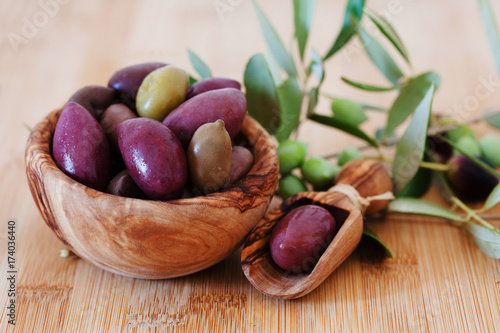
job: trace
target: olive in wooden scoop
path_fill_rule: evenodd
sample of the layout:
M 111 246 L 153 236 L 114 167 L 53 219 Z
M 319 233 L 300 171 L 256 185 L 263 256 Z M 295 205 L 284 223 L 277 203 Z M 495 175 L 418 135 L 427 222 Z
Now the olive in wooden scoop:
M 363 214 L 376 214 L 385 207 L 392 196 L 392 180 L 382 164 L 372 160 L 357 159 L 349 162 L 343 166 L 336 178 L 336 185 L 327 192 L 305 192 L 299 193 L 284 201 L 278 206 L 267 213 L 264 217 L 254 228 L 246 239 L 241 258 L 242 269 L 248 280 L 261 292 L 272 297 L 283 299 L 292 299 L 301 297 L 309 293 L 325 280 L 354 250 L 361 239 L 363 228 Z M 298 273 L 283 269 L 276 264 L 272 257 L 270 249 L 270 241 L 275 226 L 289 213 L 295 209 L 308 205 L 313 205 L 323 207 L 332 215 L 336 224 L 338 231 L 323 253 L 310 273 Z M 371 201 L 375 196 L 381 200 Z

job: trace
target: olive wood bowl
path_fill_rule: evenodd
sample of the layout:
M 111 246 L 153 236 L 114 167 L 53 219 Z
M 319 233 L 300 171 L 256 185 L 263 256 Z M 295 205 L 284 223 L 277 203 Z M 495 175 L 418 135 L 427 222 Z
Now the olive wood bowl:
M 82 258 L 108 271 L 131 277 L 154 279 L 179 277 L 202 270 L 223 260 L 241 246 L 249 232 L 265 214 L 274 193 L 278 179 L 278 161 L 275 146 L 269 134 L 250 116 L 245 116 L 241 132 L 254 152 L 254 165 L 243 179 L 223 191 L 195 198 L 166 201 L 145 200 L 120 197 L 94 190 L 70 178 L 57 167 L 51 155 L 52 138 L 61 109 L 51 113 L 36 126 L 29 137 L 25 153 L 26 170 L 30 190 L 43 219 L 56 235 L 69 249 Z

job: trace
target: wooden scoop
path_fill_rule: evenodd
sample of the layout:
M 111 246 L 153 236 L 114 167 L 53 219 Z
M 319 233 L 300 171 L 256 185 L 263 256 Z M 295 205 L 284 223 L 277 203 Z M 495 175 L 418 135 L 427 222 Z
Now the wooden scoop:
M 293 299 L 301 297 L 309 293 L 325 280 L 354 250 L 360 241 L 363 230 L 363 214 L 366 207 L 366 214 L 373 214 L 384 208 L 389 201 L 388 199 L 369 202 L 363 199 L 383 194 L 392 192 L 392 182 L 390 176 L 381 164 L 372 160 L 357 159 L 347 163 L 341 170 L 336 179 L 336 184 L 342 184 L 340 191 L 347 190 L 346 194 L 337 192 L 305 192 L 297 194 L 286 200 L 266 214 L 264 218 L 254 227 L 245 242 L 241 258 L 243 272 L 247 278 L 259 291 L 274 298 L 287 299 Z M 283 270 L 275 264 L 270 254 L 269 241 L 273 228 L 289 211 L 300 206 L 312 204 L 324 207 L 333 215 L 337 224 L 341 227 L 311 273 L 294 273 Z M 358 194 L 351 188 L 357 189 Z

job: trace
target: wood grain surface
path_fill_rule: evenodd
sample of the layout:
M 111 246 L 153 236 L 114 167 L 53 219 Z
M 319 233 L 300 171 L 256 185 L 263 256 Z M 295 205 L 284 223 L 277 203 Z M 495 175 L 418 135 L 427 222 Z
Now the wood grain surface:
M 57 254 L 64 246 L 43 221 L 27 186 L 23 155 L 29 132 L 22 123 L 33 126 L 54 109 L 58 108 L 80 87 L 90 84 L 105 84 L 112 73 L 123 66 L 146 61 L 163 61 L 176 64 L 191 71 L 186 50 L 191 48 L 210 64 L 215 75 L 241 79 L 245 64 L 252 54 L 266 50 L 250 1 L 202 0 L 180 1 L 127 1 L 67 0 L 51 7 L 29 0 L 5 0 L 0 2 L 0 225 L 0 332 L 163 332 L 322 332 L 500 332 L 500 263 L 483 255 L 463 233 L 439 219 L 397 215 L 366 221 L 367 225 L 395 252 L 395 260 L 375 260 L 370 250 L 358 250 L 312 293 L 298 300 L 284 301 L 264 296 L 247 281 L 241 269 L 239 250 L 217 265 L 189 276 L 165 280 L 142 280 L 115 275 L 79 259 L 61 259 Z M 482 109 L 500 106 L 500 83 L 481 24 L 476 1 L 461 0 L 449 1 L 372 0 L 367 3 L 372 9 L 386 12 L 406 43 L 416 72 L 435 70 L 441 74 L 442 81 L 433 108 L 463 121 L 481 115 Z M 328 62 L 324 88 L 329 93 L 384 106 L 390 105 L 395 96 L 393 92 L 378 94 L 361 92 L 342 84 L 340 76 L 385 86 L 385 81 L 359 47 L 359 42 L 353 41 L 347 49 Z M 319 0 L 309 43 L 325 54 L 340 26 L 345 1 Z M 330 129 L 306 123 L 298 136 L 309 143 L 309 153 L 323 155 L 337 152 L 346 146 L 362 146 L 362 142 Z M 16 327 L 7 323 L 7 221 L 16 220 L 17 318 Z M 257 1 L 274 23 L 287 45 L 291 44 L 293 29 L 291 0 Z M 372 120 L 362 127 L 371 132 L 384 123 L 385 114 L 370 113 Z M 441 203 L 436 191 L 432 188 L 425 198 Z M 494 132 L 487 125 L 476 125 L 479 133 Z M 500 3 L 492 1 L 496 17 L 500 22 Z M 226 12 L 218 14 L 214 5 L 227 3 Z M 328 101 L 323 99 L 318 109 L 328 113 Z M 14 33 L 23 38 L 17 45 L 10 43 Z M 488 213 L 499 215 L 500 207 Z M 499 220 L 491 221 L 500 228 Z M 397 62 L 408 71 L 403 62 Z

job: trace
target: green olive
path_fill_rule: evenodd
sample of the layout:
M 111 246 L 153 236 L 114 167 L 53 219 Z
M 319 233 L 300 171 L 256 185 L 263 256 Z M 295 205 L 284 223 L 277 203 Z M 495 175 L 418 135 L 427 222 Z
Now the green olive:
M 194 134 L 187 150 L 188 163 L 191 183 L 200 191 L 205 194 L 215 192 L 222 188 L 229 179 L 231 166 L 232 152 L 232 146 L 230 137 L 225 128 L 224 121 L 220 119 L 213 123 L 207 123 L 199 127 Z
M 189 75 L 182 69 L 178 67 L 169 65 L 170 66 L 161 67 L 153 71 L 145 77 L 138 91 L 136 98 L 136 106 L 139 116 L 150 118 L 161 121 L 173 110 L 183 102 L 184 102 L 187 91 L 189 87 Z
M 296 176 L 292 174 L 290 174 L 281 178 L 279 182 L 279 191 L 282 197 L 286 199 L 287 198 L 293 196 L 293 195 L 298 193 L 307 191 L 307 188 L 301 179 Z
M 487 134 L 480 140 L 479 144 L 481 153 L 484 158 L 489 162 L 496 167 L 500 166 L 500 137 L 496 136 L 492 134 Z
M 313 186 L 315 190 L 326 190 L 333 185 L 335 177 L 340 169 L 338 166 L 333 166 L 330 162 L 323 158 L 317 157 L 311 157 L 302 164 L 301 171 L 303 178 Z
M 293 140 L 288 140 L 281 143 L 277 149 L 278 156 L 279 162 L 279 169 L 280 173 L 285 174 L 300 166 L 304 160 L 307 152 L 307 145 L 308 144 Z
M 331 108 L 335 117 L 354 126 L 357 126 L 367 120 L 364 108 L 359 104 L 355 102 L 348 99 L 337 98 L 331 103 Z
M 339 153 L 338 160 L 338 165 L 341 166 L 352 160 L 362 158 L 363 156 L 359 149 L 353 147 L 349 147 L 344 149 Z
M 463 136 L 456 141 L 456 144 L 459 148 L 467 153 L 477 156 L 481 155 L 481 151 L 478 143 L 474 137 L 470 136 Z M 454 150 L 454 156 L 462 154 L 459 150 Z

